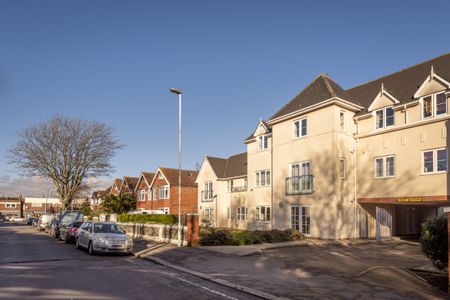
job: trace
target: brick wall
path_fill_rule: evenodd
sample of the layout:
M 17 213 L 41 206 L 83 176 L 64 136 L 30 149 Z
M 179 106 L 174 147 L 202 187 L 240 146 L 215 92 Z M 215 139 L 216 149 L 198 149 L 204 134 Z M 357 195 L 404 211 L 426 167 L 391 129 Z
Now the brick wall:
M 181 209 L 181 214 L 192 213 L 197 213 L 198 205 L 197 187 L 181 187 L 182 192 Z M 178 186 L 172 186 L 170 193 L 170 210 L 171 214 L 178 214 L 178 190 L 179 190 Z

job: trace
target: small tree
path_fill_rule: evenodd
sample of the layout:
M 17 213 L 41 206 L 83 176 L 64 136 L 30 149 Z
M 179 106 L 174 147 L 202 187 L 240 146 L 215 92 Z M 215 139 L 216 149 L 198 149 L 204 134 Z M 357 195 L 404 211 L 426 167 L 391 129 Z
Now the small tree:
M 93 214 L 90 203 L 88 199 L 86 199 L 82 204 L 80 209 L 84 216 L 92 216 Z
M 65 209 L 69 207 L 75 197 L 87 189 L 86 180 L 91 177 L 106 176 L 113 170 L 110 162 L 116 151 L 122 147 L 114 136 L 112 128 L 100 123 L 65 117 L 56 116 L 45 122 L 18 132 L 19 142 L 8 151 L 9 162 L 16 165 L 22 172 L 23 176 L 38 176 L 50 179 L 53 183 Z
M 103 210 L 108 213 L 123 214 L 125 214 L 132 210 L 136 209 L 136 200 L 132 195 L 128 194 L 122 194 L 117 196 L 113 195 L 110 195 L 106 197 L 102 204 Z
M 423 231 L 420 240 L 422 246 L 422 250 L 425 255 L 432 260 L 433 265 L 437 268 L 441 270 L 447 268 L 448 264 L 448 234 L 447 215 L 441 215 L 441 216 L 430 218 L 422 225 Z

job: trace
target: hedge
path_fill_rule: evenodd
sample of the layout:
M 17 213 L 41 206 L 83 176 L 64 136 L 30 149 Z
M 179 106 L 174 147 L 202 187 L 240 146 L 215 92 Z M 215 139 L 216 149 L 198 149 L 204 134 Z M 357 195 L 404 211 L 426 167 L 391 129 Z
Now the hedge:
M 118 216 L 118 221 L 121 222 L 143 223 L 163 224 L 168 225 L 169 225 L 177 223 L 177 220 L 176 216 L 172 215 L 162 214 L 155 214 L 151 215 L 147 214 L 123 214 Z
M 208 246 L 231 245 L 239 246 L 244 245 L 250 245 L 264 243 L 275 243 L 279 242 L 303 240 L 304 239 L 304 235 L 293 229 L 281 230 L 256 231 L 234 230 L 222 230 L 213 229 L 200 232 L 200 245 Z

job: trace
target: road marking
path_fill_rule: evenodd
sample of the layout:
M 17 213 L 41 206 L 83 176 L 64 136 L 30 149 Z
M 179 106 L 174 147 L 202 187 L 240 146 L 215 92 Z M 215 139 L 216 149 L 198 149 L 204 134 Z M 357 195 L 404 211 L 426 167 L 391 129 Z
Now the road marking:
M 134 261 L 133 261 L 130 259 L 124 259 L 127 261 L 135 265 L 139 265 Z
M 195 286 L 206 290 L 212 293 L 214 293 L 228 299 L 236 300 L 240 300 L 237 298 L 235 298 L 227 295 L 218 291 L 214 290 L 202 285 L 198 284 L 195 283 L 185 279 L 169 274 L 166 273 L 166 275 L 184 282 Z

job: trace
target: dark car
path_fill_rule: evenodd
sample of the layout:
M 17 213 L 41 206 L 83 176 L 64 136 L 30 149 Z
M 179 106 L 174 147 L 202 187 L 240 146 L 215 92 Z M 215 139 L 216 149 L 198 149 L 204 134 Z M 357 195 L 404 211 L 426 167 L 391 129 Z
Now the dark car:
M 60 229 L 60 233 L 59 238 L 67 243 L 74 243 L 78 228 L 84 223 L 81 221 L 77 221 L 72 223 L 71 223 L 66 226 L 62 226 Z
M 33 225 L 33 222 L 34 224 L 37 220 L 37 218 L 33 217 L 29 217 L 27 220 L 27 225 Z

